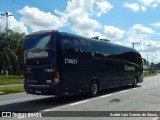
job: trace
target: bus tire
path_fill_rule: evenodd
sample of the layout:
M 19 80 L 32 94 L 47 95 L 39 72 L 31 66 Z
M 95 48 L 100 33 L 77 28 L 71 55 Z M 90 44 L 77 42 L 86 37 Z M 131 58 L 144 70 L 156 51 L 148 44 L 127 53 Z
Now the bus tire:
M 90 96 L 93 97 L 97 96 L 99 92 L 99 85 L 97 81 L 95 80 L 93 80 L 90 85 Z
M 135 76 L 134 83 L 132 85 L 133 87 L 137 87 L 137 78 Z

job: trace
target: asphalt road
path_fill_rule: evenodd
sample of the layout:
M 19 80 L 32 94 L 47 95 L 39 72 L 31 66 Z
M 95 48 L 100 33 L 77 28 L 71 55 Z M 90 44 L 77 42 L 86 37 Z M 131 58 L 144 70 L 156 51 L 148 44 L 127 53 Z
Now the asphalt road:
M 52 111 L 83 111 L 81 112 L 88 111 L 94 111 L 92 112 L 87 114 L 94 114 L 92 115 L 96 117 L 84 117 L 85 118 L 79 117 L 46 117 L 45 116 L 45 120 L 74 120 L 76 119 L 81 120 L 81 119 L 94 120 L 100 119 L 109 120 L 159 120 L 159 118 L 155 116 L 151 117 L 100 117 L 96 116 L 96 112 L 95 111 L 131 111 L 129 112 L 136 111 L 160 111 L 160 74 L 155 76 L 151 77 L 144 78 L 144 82 L 140 84 L 139 83 L 137 88 L 133 88 L 129 86 L 101 91 L 100 95 L 96 97 L 92 98 L 91 98 L 86 95 L 79 95 L 66 97 L 46 96 L 29 95 L 23 92 L 23 93 L 12 94 L 8 95 L 0 96 L 0 111 L 29 111 L 33 112 L 33 111 L 45 114 L 45 115 L 49 112 L 50 115 L 53 115 L 55 113 Z M 16 120 L 17 118 L 0 118 L 0 119 L 9 120 Z M 44 118 L 29 118 L 34 120 L 39 120 L 44 119 Z M 77 114 L 79 113 L 69 112 L 71 114 Z M 63 116 L 63 112 L 58 113 L 59 114 Z M 20 119 L 29 119 L 25 118 L 21 117 L 23 118 L 18 118 Z M 104 113 L 102 112 L 99 114 Z

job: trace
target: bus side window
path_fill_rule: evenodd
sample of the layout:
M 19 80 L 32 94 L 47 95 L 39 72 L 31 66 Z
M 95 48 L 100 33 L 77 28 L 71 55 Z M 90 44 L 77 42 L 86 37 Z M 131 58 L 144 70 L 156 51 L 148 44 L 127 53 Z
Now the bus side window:
M 69 55 L 73 57 L 82 58 L 90 58 L 92 56 L 90 52 L 90 41 L 86 39 L 81 38 L 77 38 L 73 36 L 64 36 L 63 38 L 63 42 L 65 54 L 66 52 L 68 56 Z
M 64 53 L 70 56 L 74 56 L 76 53 L 76 51 L 74 47 L 74 41 L 72 37 L 68 36 L 63 36 L 63 41 L 62 39 L 63 43 L 62 41 L 64 48 Z

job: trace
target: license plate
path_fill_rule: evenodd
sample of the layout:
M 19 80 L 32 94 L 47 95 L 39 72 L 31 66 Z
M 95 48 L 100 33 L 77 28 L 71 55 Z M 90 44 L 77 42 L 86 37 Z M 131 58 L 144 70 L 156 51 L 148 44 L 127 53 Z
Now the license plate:
M 40 90 L 36 90 L 35 93 L 37 94 L 41 94 L 41 91 Z

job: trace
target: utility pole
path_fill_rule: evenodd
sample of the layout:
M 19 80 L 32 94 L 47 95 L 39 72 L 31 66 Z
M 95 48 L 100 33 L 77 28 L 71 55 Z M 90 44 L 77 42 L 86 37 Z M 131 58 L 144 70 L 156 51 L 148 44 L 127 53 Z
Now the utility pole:
M 135 44 L 141 44 L 139 43 L 133 43 L 135 42 L 131 43 L 134 49 Z
M 6 26 L 5 31 L 6 29 L 6 33 L 8 36 L 8 17 L 10 16 L 14 16 L 12 14 L 8 15 L 10 14 L 7 12 L 4 13 L 0 15 L 5 16 L 6 16 Z
M 2 27 L 0 25 L 0 34 L 2 32 L 1 29 Z

